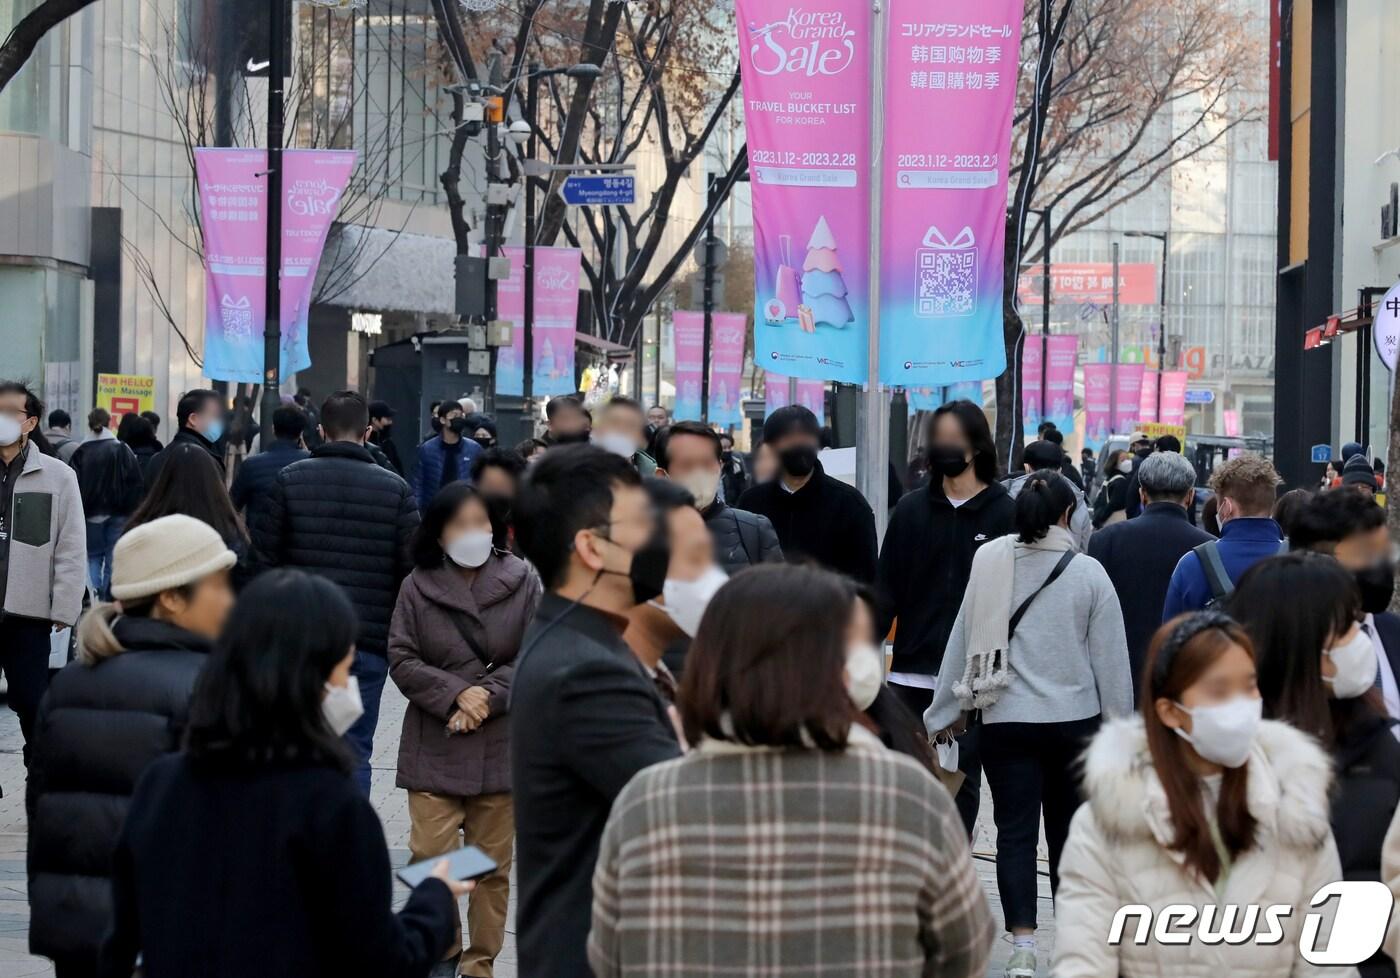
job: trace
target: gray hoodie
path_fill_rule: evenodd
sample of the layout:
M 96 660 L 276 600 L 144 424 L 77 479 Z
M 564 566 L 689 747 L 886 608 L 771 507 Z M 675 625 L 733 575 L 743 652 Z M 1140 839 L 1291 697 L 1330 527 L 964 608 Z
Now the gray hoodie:
M 1076 548 L 1081 554 L 1087 552 L 1090 537 L 1093 531 L 1092 517 L 1083 492 L 1071 482 L 1066 480 L 1075 495 L 1076 505 L 1070 520 L 1069 528 L 1075 542 Z M 1028 479 L 1031 473 L 1027 473 L 1005 480 L 1003 484 L 1012 498 L 1016 498 Z

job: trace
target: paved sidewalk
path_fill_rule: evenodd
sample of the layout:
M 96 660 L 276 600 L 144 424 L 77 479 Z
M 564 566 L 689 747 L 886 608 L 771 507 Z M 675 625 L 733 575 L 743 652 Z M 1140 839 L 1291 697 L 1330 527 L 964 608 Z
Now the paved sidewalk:
M 49 961 L 30 956 L 27 951 L 28 910 L 25 869 L 26 826 L 23 799 L 24 771 L 19 751 L 20 735 L 16 716 L 6 707 L 0 705 L 0 786 L 5 791 L 0 803 L 0 978 L 24 978 L 53 975 Z M 384 825 L 392 860 L 396 866 L 408 861 L 409 822 L 405 792 L 394 787 L 398 742 L 405 701 L 391 682 L 385 690 L 373 767 L 372 800 Z M 994 862 L 996 834 L 990 822 L 991 801 L 985 790 L 974 851 L 979 875 L 988 894 L 993 915 L 1001 922 Z M 1040 937 L 1041 973 L 1048 974 L 1049 954 L 1054 945 L 1048 875 L 1040 876 Z M 515 895 L 512 891 L 505 945 L 496 965 L 496 978 L 518 978 L 514 931 Z M 988 974 L 999 978 L 1012 948 L 1003 935 L 995 944 Z M 1041 874 L 1047 873 L 1042 842 Z M 402 887 L 397 887 L 400 898 L 407 894 Z

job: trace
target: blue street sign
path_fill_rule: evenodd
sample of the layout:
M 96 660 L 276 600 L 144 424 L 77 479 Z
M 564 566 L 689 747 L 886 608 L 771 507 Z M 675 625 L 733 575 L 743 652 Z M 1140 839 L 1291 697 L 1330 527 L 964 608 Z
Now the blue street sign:
M 568 205 L 602 206 L 625 205 L 635 203 L 635 177 L 630 175 L 583 175 L 575 174 L 568 176 L 562 186 L 562 196 Z
M 1204 405 L 1213 403 L 1215 399 L 1214 392 L 1208 389 L 1187 389 L 1185 393 L 1185 402 L 1188 404 Z
M 1332 457 L 1330 444 L 1314 445 L 1311 450 L 1311 460 L 1315 463 L 1326 463 L 1330 461 Z

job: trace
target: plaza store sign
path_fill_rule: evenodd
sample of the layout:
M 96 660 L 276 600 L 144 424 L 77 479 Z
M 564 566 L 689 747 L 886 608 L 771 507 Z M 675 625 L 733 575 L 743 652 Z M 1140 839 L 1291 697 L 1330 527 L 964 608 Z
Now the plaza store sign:
M 1390 371 L 1396 370 L 1397 354 L 1400 350 L 1400 284 L 1396 284 L 1384 297 L 1374 320 L 1373 339 L 1377 353 Z

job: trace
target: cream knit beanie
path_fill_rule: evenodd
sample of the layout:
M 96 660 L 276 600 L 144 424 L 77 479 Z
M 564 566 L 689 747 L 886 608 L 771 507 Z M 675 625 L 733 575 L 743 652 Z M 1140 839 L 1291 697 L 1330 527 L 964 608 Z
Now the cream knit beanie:
M 152 596 L 166 590 L 188 584 L 214 572 L 232 567 L 238 561 L 235 553 L 229 550 L 218 533 L 204 522 L 188 516 L 175 514 L 163 517 L 137 527 L 123 534 L 115 545 L 111 578 L 111 592 L 114 599 L 123 601 Z

